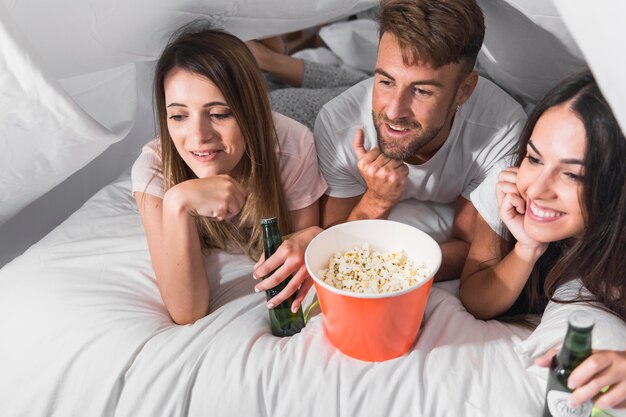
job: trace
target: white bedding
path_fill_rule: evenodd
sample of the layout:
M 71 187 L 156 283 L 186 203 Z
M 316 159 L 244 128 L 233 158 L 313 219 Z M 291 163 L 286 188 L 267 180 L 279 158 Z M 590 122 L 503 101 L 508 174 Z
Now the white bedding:
M 171 321 L 160 298 L 153 275 L 143 231 L 129 188 L 128 174 L 103 189 L 58 228 L 0 271 L 0 417 L 74 416 L 290 416 L 294 415 L 329 416 L 523 416 L 538 415 L 542 407 L 545 371 L 528 371 L 515 348 L 530 332 L 511 325 L 479 321 L 468 314 L 455 295 L 455 283 L 437 284 L 432 290 L 418 342 L 405 356 L 382 363 L 365 363 L 342 355 L 325 337 L 321 314 L 313 317 L 303 332 L 291 338 L 276 338 L 271 335 L 263 294 L 253 293 L 252 262 L 243 256 L 214 252 L 208 255 L 212 294 L 212 313 L 193 325 L 177 326 Z

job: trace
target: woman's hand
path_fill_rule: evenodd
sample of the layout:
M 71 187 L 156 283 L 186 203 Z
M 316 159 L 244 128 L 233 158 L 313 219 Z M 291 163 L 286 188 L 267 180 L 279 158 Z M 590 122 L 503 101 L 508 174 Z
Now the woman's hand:
M 291 308 L 293 312 L 297 311 L 312 284 L 312 280 L 309 275 L 304 260 L 305 250 L 311 240 L 323 230 L 316 225 L 299 231 L 284 241 L 275 253 L 266 261 L 263 256 L 255 266 L 253 274 L 255 279 L 262 278 L 274 271 L 272 275 L 266 278 L 255 287 L 255 291 L 260 292 L 273 288 L 293 274 L 291 280 L 280 293 L 268 301 L 267 307 L 272 308 L 280 304 L 300 288 Z
M 573 406 L 577 406 L 588 400 L 595 398 L 594 403 L 598 408 L 626 408 L 626 351 L 617 351 L 605 350 L 595 352 L 577 367 L 572 372 L 568 380 L 568 385 L 571 389 L 575 389 L 570 401 Z M 600 393 L 605 386 L 611 386 L 605 393 Z
M 570 399 L 570 405 L 576 407 L 589 400 L 594 400 L 594 405 L 600 408 L 609 408 L 622 409 L 626 408 L 626 351 L 601 350 L 594 353 L 573 370 L 568 379 L 568 387 L 575 390 Z M 557 353 L 557 349 L 552 349 L 545 354 L 535 360 L 536 364 L 543 367 L 548 367 L 553 356 Z M 608 391 L 602 393 L 603 388 L 609 386 Z
M 243 209 L 247 195 L 246 189 L 229 175 L 217 175 L 212 177 L 188 180 L 174 186 L 166 194 L 165 199 L 166 203 L 171 202 L 177 206 L 184 209 L 191 215 L 198 215 L 214 219 L 218 221 L 228 220 L 236 216 Z
M 518 242 L 524 249 L 528 249 L 540 255 L 547 249 L 548 244 L 539 242 L 529 237 L 526 232 L 524 226 L 524 217 L 526 210 L 526 204 L 517 187 L 517 179 L 518 167 L 509 167 L 501 172 L 496 187 L 496 193 L 498 204 L 500 218 Z

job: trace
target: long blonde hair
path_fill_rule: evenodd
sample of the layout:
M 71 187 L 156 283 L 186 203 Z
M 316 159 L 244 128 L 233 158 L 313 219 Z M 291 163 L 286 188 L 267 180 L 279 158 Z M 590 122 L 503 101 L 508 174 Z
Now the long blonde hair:
M 261 218 L 277 216 L 282 234 L 291 232 L 281 179 L 278 158 L 279 145 L 265 85 L 253 55 L 241 40 L 221 30 L 207 29 L 207 23 L 195 21 L 178 30 L 165 48 L 156 66 L 154 88 L 159 124 L 164 181 L 166 189 L 187 180 L 197 178 L 178 153 L 168 132 L 164 85 L 165 78 L 173 69 L 178 68 L 204 76 L 219 88 L 232 112 L 244 138 L 244 154 L 230 175 L 248 189 L 248 196 L 240 215 L 231 221 L 218 221 L 202 216 L 196 216 L 196 225 L 203 248 L 216 248 L 247 253 L 251 258 L 256 258 L 262 245 L 262 231 L 259 223 Z

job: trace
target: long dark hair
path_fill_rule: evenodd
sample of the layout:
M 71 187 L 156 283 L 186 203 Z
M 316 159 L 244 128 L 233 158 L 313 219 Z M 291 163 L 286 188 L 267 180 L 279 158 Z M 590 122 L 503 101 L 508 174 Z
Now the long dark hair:
M 203 248 L 217 248 L 229 250 L 240 250 L 253 257 L 257 257 L 262 241 L 260 218 L 278 216 L 282 233 L 290 233 L 289 219 L 283 192 L 277 153 L 279 146 L 266 89 L 254 56 L 240 39 L 221 30 L 211 28 L 209 22 L 198 20 L 183 27 L 174 34 L 158 60 L 155 72 L 154 89 L 158 118 L 165 187 L 169 188 L 186 180 L 196 178 L 177 151 L 168 132 L 164 85 L 165 77 L 174 69 L 179 68 L 204 76 L 219 88 L 232 112 L 243 135 L 245 150 L 244 155 L 230 175 L 248 188 L 248 197 L 237 221 L 215 221 L 205 217 L 196 217 L 196 225 Z
M 555 290 L 565 282 L 578 278 L 593 295 L 593 299 L 582 295 L 575 302 L 598 302 L 626 321 L 626 250 L 626 139 L 591 73 L 587 70 L 565 79 L 546 94 L 533 110 L 520 137 L 516 166 L 520 165 L 526 155 L 527 145 L 537 121 L 548 109 L 566 103 L 582 122 L 586 133 L 586 143 L 584 159 L 584 173 L 580 200 L 585 226 L 582 236 L 550 243 L 547 250 L 538 260 L 520 296 L 507 314 L 542 313 L 549 300 L 565 302 L 554 298 Z M 510 253 L 516 242 L 513 236 L 505 229 L 503 253 Z

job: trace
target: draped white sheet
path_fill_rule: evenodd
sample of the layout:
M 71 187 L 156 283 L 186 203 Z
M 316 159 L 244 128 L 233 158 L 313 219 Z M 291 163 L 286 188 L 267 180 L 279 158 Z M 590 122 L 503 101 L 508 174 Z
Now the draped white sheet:
M 296 2 L 289 0 L 261 0 L 169 1 L 139 0 L 135 1 L 75 0 L 44 2 L 37 0 L 5 0 L 0 6 L 0 90 L 2 94 L 0 102 L 0 166 L 4 168 L 0 173 L 0 225 L 99 155 L 111 144 L 125 138 L 134 123 L 154 125 L 154 120 L 136 120 L 137 105 L 149 105 L 150 89 L 137 89 L 137 75 L 151 77 L 135 64 L 155 61 L 172 31 L 181 25 L 197 18 L 207 18 L 244 39 L 287 32 L 315 25 L 363 10 L 375 4 L 374 0 L 321 0 L 310 2 Z
M 92 119 L 62 88 L 58 81 L 47 72 L 37 56 L 24 46 L 26 42 L 0 3 L 0 98 L 0 167 L 0 224 L 55 185 L 66 179 L 68 175 L 81 168 L 105 150 L 107 146 L 125 136 L 127 129 L 122 129 L 121 134 L 116 135 Z M 114 102 L 102 97 L 101 103 L 114 107 Z

